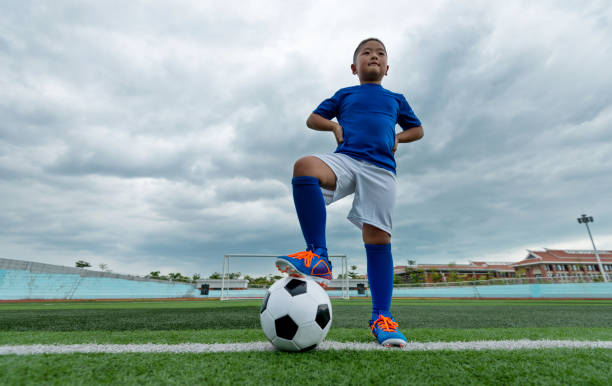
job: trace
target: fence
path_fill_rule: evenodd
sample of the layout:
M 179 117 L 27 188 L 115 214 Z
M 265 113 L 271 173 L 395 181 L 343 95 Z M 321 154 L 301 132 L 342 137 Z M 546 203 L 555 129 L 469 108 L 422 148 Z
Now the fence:
M 393 293 L 393 297 L 424 298 L 472 298 L 476 299 L 485 298 L 520 298 L 527 299 L 550 298 L 602 299 L 612 299 L 612 283 L 566 283 L 532 284 L 486 285 L 454 286 L 401 287 L 394 288 Z
M 602 276 L 598 274 L 594 275 L 582 275 L 555 277 L 535 277 L 531 278 L 527 277 L 515 278 L 497 278 L 485 280 L 478 280 L 450 282 L 420 283 L 415 283 L 395 284 L 395 287 L 401 288 L 412 287 L 452 287 L 490 285 L 505 285 L 528 284 L 582 283 L 595 283 L 603 281 Z
M 241 298 L 263 298 L 266 291 L 264 288 L 252 289 L 231 290 L 227 283 L 229 279 L 230 267 L 230 261 L 233 257 L 234 261 L 238 259 L 247 259 L 253 261 L 257 259 L 275 260 L 281 254 L 224 254 L 222 277 L 222 286 L 219 296 L 221 300 L 225 300 Z M 340 283 L 340 291 L 327 291 L 329 297 L 340 297 L 344 299 L 350 299 L 348 272 L 347 255 L 340 255 L 329 255 L 329 259 L 339 259 L 341 273 L 343 278 L 335 281 Z
M 0 259 L 0 300 L 55 299 L 110 299 L 203 297 L 195 284 L 163 281 L 139 277 L 31 262 L 6 259 Z M 588 278 L 576 276 L 561 278 L 508 278 L 479 281 L 415 284 L 397 285 L 393 291 L 393 297 L 424 298 L 523 298 L 527 299 L 548 298 L 579 298 L 612 299 L 612 283 L 607 282 L 588 281 Z M 211 290 L 206 297 L 215 298 L 261 298 L 265 295 L 266 288 L 244 287 L 245 280 L 236 280 L 237 289 L 230 289 L 226 286 L 211 285 Z M 357 291 L 357 284 L 368 284 L 363 280 L 344 280 L 332 281 L 338 288 L 328 290 L 330 297 L 348 298 L 353 297 L 367 297 L 369 291 Z M 232 286 L 233 282 L 224 283 Z

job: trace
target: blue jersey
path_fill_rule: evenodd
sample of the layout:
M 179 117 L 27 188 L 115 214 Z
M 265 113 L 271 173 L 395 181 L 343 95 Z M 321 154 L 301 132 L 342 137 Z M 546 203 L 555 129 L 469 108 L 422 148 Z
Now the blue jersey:
M 327 119 L 336 118 L 343 129 L 343 143 L 339 144 L 335 152 L 345 154 L 357 159 L 366 161 L 395 173 L 397 168 L 392 149 L 395 143 L 395 127 L 398 123 L 403 130 L 422 125 L 403 95 L 386 90 L 379 84 L 366 83 L 361 85 L 340 89 L 330 98 L 322 102 L 313 112 Z

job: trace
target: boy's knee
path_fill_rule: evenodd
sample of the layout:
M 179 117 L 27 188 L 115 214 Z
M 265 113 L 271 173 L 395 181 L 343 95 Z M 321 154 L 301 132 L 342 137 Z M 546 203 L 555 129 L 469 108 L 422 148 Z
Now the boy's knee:
M 363 229 L 362 236 L 363 234 L 363 240 L 365 244 L 376 244 L 380 245 L 389 244 L 391 241 L 391 235 L 385 231 L 369 224 L 364 224 Z
M 323 172 L 322 168 L 326 167 L 324 163 L 318 158 L 313 156 L 306 156 L 297 160 L 294 165 L 294 172 L 293 177 L 308 176 L 316 177 L 321 180 Z
M 320 159 L 314 156 L 306 156 L 295 162 L 294 167 L 293 177 L 300 177 L 307 176 L 317 178 L 322 186 L 327 189 L 334 190 L 336 185 L 336 177 L 332 169 Z
M 293 177 L 310 176 L 312 169 L 312 165 L 311 167 L 312 161 L 309 159 L 312 157 L 302 157 L 295 162 L 293 172 Z

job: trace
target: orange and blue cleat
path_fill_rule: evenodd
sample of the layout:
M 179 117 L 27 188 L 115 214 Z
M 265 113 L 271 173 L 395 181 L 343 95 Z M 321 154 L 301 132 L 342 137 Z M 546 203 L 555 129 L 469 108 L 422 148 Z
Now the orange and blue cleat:
M 287 273 L 291 276 L 302 277 L 306 276 L 310 277 L 324 288 L 328 287 L 329 283 L 332 278 L 332 265 L 327 256 L 320 256 L 309 250 L 306 251 L 300 252 L 294 254 L 279 256 L 276 261 L 276 267 L 283 273 Z
M 377 339 L 380 344 L 386 347 L 390 347 L 394 346 L 402 348 L 407 345 L 406 337 L 397 329 L 399 324 L 395 322 L 392 317 L 386 317 L 380 314 L 375 321 L 371 320 L 369 322 L 371 332 Z

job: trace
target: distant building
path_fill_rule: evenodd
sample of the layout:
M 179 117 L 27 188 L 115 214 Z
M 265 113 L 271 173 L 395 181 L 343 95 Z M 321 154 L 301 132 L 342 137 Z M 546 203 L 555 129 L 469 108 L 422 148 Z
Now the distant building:
M 412 272 L 422 273 L 425 282 L 441 282 L 456 281 L 479 280 L 484 280 L 496 278 L 511 278 L 515 277 L 515 270 L 511 263 L 468 262 L 470 264 L 421 264 L 414 266 L 398 266 L 394 267 L 394 274 L 401 276 L 405 276 L 404 281 L 411 282 L 410 276 Z
M 394 274 L 399 276 L 402 282 L 414 281 L 414 275 L 422 275 L 422 279 L 416 281 L 423 281 L 427 283 L 436 282 L 449 282 L 473 280 L 483 280 L 499 278 L 513 278 L 521 276 L 531 278 L 545 277 L 562 279 L 570 277 L 587 280 L 597 280 L 602 277 L 597 260 L 592 250 L 553 250 L 544 248 L 544 251 L 536 251 L 528 250 L 528 255 L 523 260 L 514 263 L 508 262 L 490 262 L 472 261 L 467 264 L 421 264 L 409 266 L 394 266 Z M 612 276 L 612 251 L 598 251 L 604 271 L 608 277 Z
M 592 250 L 553 250 L 544 248 L 544 251 L 534 251 L 528 250 L 528 255 L 521 261 L 511 264 L 519 274 L 523 271 L 526 277 L 536 277 L 564 278 L 572 276 L 589 280 L 601 278 L 601 274 L 595 254 Z M 605 272 L 608 277 L 612 274 L 612 251 L 598 251 L 599 256 Z

